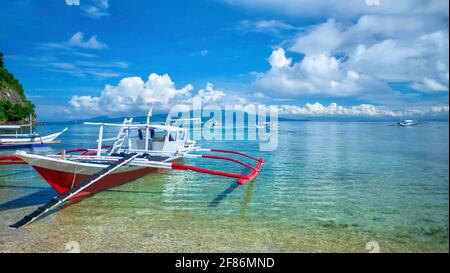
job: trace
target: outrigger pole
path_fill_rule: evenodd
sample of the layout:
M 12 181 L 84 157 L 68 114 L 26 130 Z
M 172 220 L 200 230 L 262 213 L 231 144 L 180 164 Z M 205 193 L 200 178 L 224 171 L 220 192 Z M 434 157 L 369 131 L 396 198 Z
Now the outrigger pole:
M 264 158 L 256 158 L 240 152 L 230 150 L 210 149 L 199 149 L 199 151 L 210 152 L 222 153 L 226 153 L 233 154 L 246 157 L 253 160 L 257 162 L 256 166 L 254 166 L 233 158 L 213 155 L 207 155 L 203 154 L 201 155 L 195 154 L 185 155 L 185 157 L 200 158 L 216 159 L 230 161 L 242 165 L 252 170 L 246 175 L 232 173 L 201 168 L 193 166 L 181 164 L 174 162 L 170 163 L 170 168 L 176 170 L 182 170 L 186 171 L 188 170 L 203 173 L 214 175 L 227 177 L 239 179 L 235 182 L 239 185 L 242 185 L 246 183 L 251 181 L 259 174 L 260 170 L 264 163 Z

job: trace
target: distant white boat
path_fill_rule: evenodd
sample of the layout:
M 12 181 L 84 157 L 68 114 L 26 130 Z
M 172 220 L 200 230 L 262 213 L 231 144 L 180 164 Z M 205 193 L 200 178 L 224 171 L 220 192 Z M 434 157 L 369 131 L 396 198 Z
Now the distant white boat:
M 4 134 L 0 134 L 0 149 L 13 149 L 18 148 L 29 147 L 44 146 L 49 144 L 56 143 L 55 139 L 67 130 L 69 128 L 66 128 L 60 132 L 42 136 L 34 132 L 32 128 L 31 117 L 30 120 L 30 124 L 21 126 L 22 125 L 0 125 L 0 131 L 5 131 L 9 133 Z M 30 134 L 23 134 L 19 133 L 23 126 L 29 126 Z
M 404 120 L 397 122 L 398 125 L 404 127 L 416 126 L 420 124 L 416 121 L 408 119 L 409 120 Z

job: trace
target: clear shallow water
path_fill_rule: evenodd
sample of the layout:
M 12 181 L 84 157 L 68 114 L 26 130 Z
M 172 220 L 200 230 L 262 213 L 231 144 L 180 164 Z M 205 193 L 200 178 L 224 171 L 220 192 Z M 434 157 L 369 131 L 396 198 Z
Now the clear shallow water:
M 77 204 L 72 205 L 21 230 L 11 230 L 6 227 L 47 201 L 54 195 L 54 191 L 28 166 L 0 166 L 0 251 L 66 251 L 65 246 L 68 241 L 79 241 L 81 251 L 213 252 L 218 251 L 240 252 L 245 251 L 264 252 L 366 252 L 365 246 L 368 241 L 377 241 L 382 252 L 449 252 L 448 230 L 449 143 L 447 122 L 427 123 L 420 127 L 404 128 L 389 126 L 390 123 L 336 122 L 280 122 L 278 149 L 272 152 L 259 152 L 257 143 L 244 141 L 228 142 L 210 141 L 202 146 L 237 150 L 264 157 L 266 162 L 257 180 L 244 186 L 236 187 L 231 179 L 186 172 L 165 172 L 153 174 L 133 182 L 96 195 Z M 33 150 L 44 154 L 65 148 L 92 147 L 97 134 L 95 128 L 73 124 L 61 139 L 64 144 Z M 207 161 L 197 165 L 239 171 L 233 164 Z M 65 126 L 39 126 L 41 133 L 59 130 Z

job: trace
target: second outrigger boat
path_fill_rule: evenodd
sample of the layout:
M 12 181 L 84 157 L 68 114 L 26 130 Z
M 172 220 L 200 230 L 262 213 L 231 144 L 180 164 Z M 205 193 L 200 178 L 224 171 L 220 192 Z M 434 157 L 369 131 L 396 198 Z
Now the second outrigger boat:
M 168 120 L 165 125 L 157 124 L 150 124 L 151 109 L 147 116 L 147 124 L 132 124 L 132 118 L 124 120 L 122 124 L 102 123 L 84 123 L 99 126 L 99 134 L 97 142 L 97 148 L 93 149 L 82 148 L 64 151 L 46 156 L 19 151 L 13 156 L 0 156 L 0 165 L 21 164 L 31 165 L 59 194 L 49 202 L 10 227 L 19 228 L 33 222 L 47 212 L 61 205 L 67 201 L 80 200 L 95 193 L 129 182 L 161 169 L 192 171 L 237 179 L 237 183 L 241 185 L 253 180 L 259 173 L 264 162 L 263 158 L 257 158 L 235 151 L 215 149 L 207 149 L 197 146 L 195 141 L 188 139 L 186 129 L 170 125 L 172 121 Z M 230 161 L 242 165 L 251 171 L 246 175 L 208 169 L 177 163 L 181 158 L 204 158 Z M 103 138 L 103 131 L 104 127 L 119 127 L 117 137 L 107 139 Z M 235 158 L 216 155 L 219 153 L 224 154 L 232 154 L 250 159 L 257 163 L 253 166 Z M 113 141 L 112 146 L 103 146 L 106 141 Z M 207 152 L 210 154 L 200 154 L 195 152 Z
M 31 122 L 27 125 L 0 125 L 0 131 L 5 131 L 9 133 L 4 134 L 0 134 L 0 149 L 7 149 L 30 148 L 35 147 L 46 146 L 49 144 L 54 144 L 59 143 L 56 139 L 69 128 L 66 128 L 60 132 L 54 133 L 47 135 L 41 135 L 33 131 L 33 126 L 32 117 L 30 114 L 29 122 Z M 18 133 L 22 131 L 22 127 L 29 127 L 29 134 Z

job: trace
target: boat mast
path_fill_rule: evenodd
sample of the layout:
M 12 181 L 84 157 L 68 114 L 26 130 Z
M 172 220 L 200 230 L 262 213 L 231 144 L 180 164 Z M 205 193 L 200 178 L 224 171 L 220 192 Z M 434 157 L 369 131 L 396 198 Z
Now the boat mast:
M 145 151 L 148 151 L 149 133 L 149 131 L 150 119 L 152 115 L 152 111 L 153 107 L 151 107 L 147 115 L 146 124 L 146 132 L 145 147 Z
M 99 136 L 97 142 L 98 140 L 97 152 L 97 156 L 101 156 L 102 149 L 103 133 L 103 129 L 104 125 L 102 123 L 99 128 Z
M 33 134 L 32 127 L 32 115 L 30 112 L 29 119 L 29 123 L 30 121 L 29 126 L 30 134 Z

